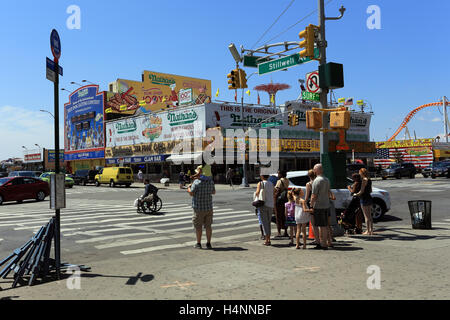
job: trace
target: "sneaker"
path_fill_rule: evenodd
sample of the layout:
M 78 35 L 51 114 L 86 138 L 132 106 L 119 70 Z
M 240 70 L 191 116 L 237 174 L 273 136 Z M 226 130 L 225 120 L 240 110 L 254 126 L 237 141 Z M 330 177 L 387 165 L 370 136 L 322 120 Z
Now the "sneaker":
M 210 243 L 207 243 L 206 245 L 207 249 L 212 249 L 212 247 Z
M 193 247 L 197 249 L 202 249 L 202 247 L 200 243 L 198 243 Z

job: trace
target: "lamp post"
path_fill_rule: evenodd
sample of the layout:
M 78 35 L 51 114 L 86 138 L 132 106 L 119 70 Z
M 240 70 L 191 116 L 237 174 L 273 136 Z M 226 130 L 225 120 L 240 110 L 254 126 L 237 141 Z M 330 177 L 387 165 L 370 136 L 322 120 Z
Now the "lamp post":
M 64 88 L 61 88 L 61 91 L 67 91 L 70 95 L 71 93 L 72 92 Z
M 73 86 L 73 84 L 77 85 L 81 87 L 83 87 L 83 85 L 75 82 L 73 81 L 69 84 L 72 84 Z
M 54 115 L 50 112 L 46 110 L 41 110 L 43 109 L 39 110 L 39 111 L 44 112 L 49 114 L 54 118 L 55 118 Z
M 86 82 L 90 84 L 95 85 L 95 84 L 87 80 L 82 80 L 83 83 L 87 83 Z

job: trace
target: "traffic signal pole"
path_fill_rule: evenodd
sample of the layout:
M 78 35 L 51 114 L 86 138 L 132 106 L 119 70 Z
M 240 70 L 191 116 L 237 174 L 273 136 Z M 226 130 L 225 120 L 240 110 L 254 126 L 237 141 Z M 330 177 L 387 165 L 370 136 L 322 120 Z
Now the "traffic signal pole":
M 320 57 L 320 65 L 326 65 L 326 50 L 327 44 L 326 40 L 325 23 L 325 9 L 324 0 L 318 0 L 319 27 L 320 33 L 319 43 Z M 323 128 L 326 130 L 320 132 L 320 158 L 321 164 L 323 161 L 323 155 L 329 151 L 329 139 L 327 129 L 329 129 L 329 116 L 327 112 L 323 112 L 322 117 Z M 320 94 L 320 104 L 322 109 L 327 109 L 328 107 L 327 99 L 328 93 L 328 88 L 322 88 Z

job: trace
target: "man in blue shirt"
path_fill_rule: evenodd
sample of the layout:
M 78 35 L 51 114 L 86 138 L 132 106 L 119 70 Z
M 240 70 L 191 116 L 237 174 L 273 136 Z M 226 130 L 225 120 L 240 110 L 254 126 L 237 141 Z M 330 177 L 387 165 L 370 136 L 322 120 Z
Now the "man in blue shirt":
M 212 230 L 211 226 L 213 221 L 213 209 L 212 196 L 216 193 L 214 183 L 211 179 L 197 178 L 187 190 L 192 197 L 192 206 L 194 211 L 193 218 L 193 224 L 195 228 L 197 242 L 194 248 L 202 249 L 201 243 L 202 231 L 203 225 L 206 231 L 207 243 L 206 245 L 208 249 L 212 249 L 211 242 Z M 201 169 L 197 168 L 196 172 L 199 177 L 202 174 Z

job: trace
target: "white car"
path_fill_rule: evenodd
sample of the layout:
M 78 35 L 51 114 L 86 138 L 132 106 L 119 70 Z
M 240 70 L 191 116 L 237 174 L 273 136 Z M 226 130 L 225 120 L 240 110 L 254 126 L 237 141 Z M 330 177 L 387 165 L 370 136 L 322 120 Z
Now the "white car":
M 391 202 L 389 192 L 378 188 L 372 187 L 372 191 L 371 195 L 374 201 L 373 207 L 372 214 L 374 221 L 379 220 L 384 214 L 390 210 L 391 206 Z M 289 189 L 296 188 L 302 188 L 305 193 L 306 187 L 306 183 L 309 182 L 308 171 L 292 171 L 287 173 L 287 178 L 289 181 Z M 335 204 L 336 211 L 341 212 L 347 208 L 349 204 L 352 199 L 352 197 L 348 189 L 332 189 L 332 191 L 336 197 Z M 278 178 L 276 174 L 272 174 L 269 180 L 274 181 Z M 349 185 L 352 183 L 351 179 L 348 179 Z

